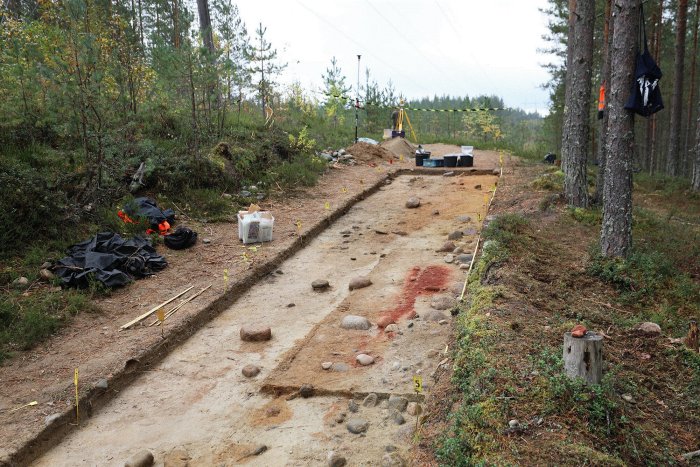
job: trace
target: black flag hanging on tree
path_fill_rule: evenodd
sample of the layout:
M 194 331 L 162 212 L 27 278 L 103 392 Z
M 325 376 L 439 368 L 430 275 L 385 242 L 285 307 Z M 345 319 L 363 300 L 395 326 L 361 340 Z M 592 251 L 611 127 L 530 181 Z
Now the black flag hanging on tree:
M 625 106 L 625 108 L 645 117 L 647 117 L 663 109 L 664 107 L 659 86 L 659 81 L 662 76 L 662 72 L 651 55 L 648 49 L 644 21 L 643 5 L 640 5 L 640 15 L 639 26 L 640 44 L 636 62 L 635 77 L 635 81 L 633 85 L 631 94 Z

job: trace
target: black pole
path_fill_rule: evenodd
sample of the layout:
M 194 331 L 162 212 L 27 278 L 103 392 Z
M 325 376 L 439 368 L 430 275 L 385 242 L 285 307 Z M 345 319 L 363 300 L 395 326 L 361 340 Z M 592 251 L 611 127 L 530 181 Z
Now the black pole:
M 359 88 L 360 66 L 360 60 L 361 56 L 359 53 L 357 56 L 358 61 L 357 76 L 356 98 L 355 107 L 355 143 L 359 142 L 358 141 L 358 121 L 359 99 Z

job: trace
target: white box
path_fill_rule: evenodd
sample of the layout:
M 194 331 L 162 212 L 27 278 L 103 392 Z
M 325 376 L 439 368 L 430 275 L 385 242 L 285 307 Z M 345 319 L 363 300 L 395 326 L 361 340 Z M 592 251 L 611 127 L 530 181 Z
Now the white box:
M 461 146 L 461 150 L 462 154 L 467 155 L 472 155 L 474 147 L 472 146 Z
M 240 238 L 244 244 L 266 242 L 272 241 L 274 222 L 274 218 L 269 211 L 258 211 L 253 213 L 239 214 L 239 222 Z

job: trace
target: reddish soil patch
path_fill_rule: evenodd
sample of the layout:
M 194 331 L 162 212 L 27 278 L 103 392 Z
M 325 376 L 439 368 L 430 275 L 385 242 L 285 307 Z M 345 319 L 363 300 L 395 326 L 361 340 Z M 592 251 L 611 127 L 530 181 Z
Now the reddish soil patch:
M 356 160 L 366 162 L 388 161 L 392 163 L 394 159 L 399 159 L 392 152 L 380 146 L 362 142 L 358 142 L 345 149 L 348 153 L 353 155 Z
M 408 273 L 404 283 L 403 289 L 398 299 L 398 303 L 396 307 L 388 311 L 383 311 L 380 317 L 388 317 L 394 322 L 398 322 L 399 319 L 406 317 L 410 319 L 414 318 L 416 313 L 414 308 L 416 300 L 419 295 L 430 295 L 442 290 L 447 286 L 448 279 L 451 277 L 452 271 L 448 268 L 444 266 L 428 266 L 421 271 L 420 267 L 416 266 Z

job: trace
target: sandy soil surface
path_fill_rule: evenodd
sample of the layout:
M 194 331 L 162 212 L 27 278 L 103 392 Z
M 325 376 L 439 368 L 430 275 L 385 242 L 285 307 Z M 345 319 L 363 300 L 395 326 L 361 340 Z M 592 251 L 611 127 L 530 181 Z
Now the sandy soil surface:
M 80 368 L 80 394 L 93 389 L 97 382 L 123 370 L 130 359 L 161 342 L 160 328 L 141 326 L 119 333 L 119 326 L 187 287 L 194 284 L 196 291 L 211 284 L 210 289 L 183 308 L 165 323 L 166 339 L 170 329 L 189 324 L 203 308 L 225 295 L 224 269 L 228 269 L 229 286 L 250 278 L 258 267 L 289 247 L 313 228 L 326 221 L 328 214 L 393 171 L 412 167 L 412 159 L 330 169 L 315 188 L 285 195 L 284 201 L 274 200 L 262 204 L 263 208 L 272 210 L 276 218 L 274 241 L 254 250 L 244 247 L 238 242 L 235 224 L 202 225 L 190 222 L 210 244 L 200 243 L 190 250 L 179 252 L 162 249 L 171 265 L 158 275 L 115 292 L 98 302 L 101 312 L 77 316 L 73 322 L 45 343 L 30 351 L 22 353 L 0 368 L 0 406 L 2 421 L 0 428 L 0 464 L 44 429 L 47 416 L 68 412 L 74 397 L 73 368 Z M 280 342 L 258 352 L 259 362 L 265 371 L 271 371 L 284 354 L 292 349 L 295 340 L 304 337 L 347 297 L 339 275 L 337 284 L 330 293 L 309 296 L 309 303 L 328 300 L 307 317 L 278 311 L 279 317 L 290 319 L 289 324 L 280 323 L 273 342 Z M 237 338 L 231 337 L 231 347 L 224 347 L 229 335 L 223 333 L 216 342 L 210 341 L 205 329 L 182 345 L 183 352 L 193 342 L 206 341 L 212 354 L 232 352 L 224 363 L 211 368 L 200 362 L 202 379 L 211 381 L 212 391 L 227 374 L 239 384 L 236 392 L 254 395 L 256 382 L 246 380 L 240 375 L 234 342 Z M 261 309 L 269 311 L 273 298 L 286 307 L 287 298 L 276 298 L 276 281 L 289 280 L 284 273 L 260 279 L 268 288 L 262 297 L 251 302 L 241 299 L 241 317 L 257 319 Z M 294 276 L 298 282 L 300 298 L 307 292 L 310 271 L 321 273 L 319 258 L 311 258 Z M 497 153 L 476 157 L 477 167 L 492 168 L 497 166 Z M 178 381 L 177 386 L 163 389 L 162 397 L 167 399 L 170 393 L 187 393 L 188 381 Z M 141 387 L 143 403 L 136 405 L 145 408 L 160 396 Z M 339 274 L 338 264 L 328 263 L 328 277 Z M 37 405 L 12 412 L 8 410 L 35 400 Z M 189 368 L 184 372 L 188 378 L 195 378 L 198 373 Z M 370 219 L 381 213 L 381 209 L 364 214 Z M 402 235 L 390 234 L 398 242 L 407 241 Z M 171 408 L 173 417 L 182 417 L 182 411 Z M 191 407 L 196 401 L 180 400 L 185 407 Z M 371 262 L 364 265 L 368 272 L 377 265 Z M 357 269 L 362 262 L 359 256 L 352 264 Z M 306 400 L 294 400 L 286 405 L 301 404 Z M 255 364 L 256 359 L 246 353 L 246 359 Z M 157 422 L 169 425 L 168 419 Z M 145 374 L 134 387 L 139 387 Z M 98 413 L 113 413 L 105 409 Z M 82 428 L 77 434 L 88 432 Z M 337 402 L 326 402 L 337 407 Z

